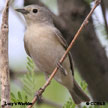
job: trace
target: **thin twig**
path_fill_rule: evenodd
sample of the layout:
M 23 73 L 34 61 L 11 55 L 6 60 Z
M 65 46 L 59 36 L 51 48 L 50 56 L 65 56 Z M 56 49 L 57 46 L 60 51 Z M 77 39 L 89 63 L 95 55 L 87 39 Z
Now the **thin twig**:
M 61 65 L 62 63 L 66 57 L 73 45 L 75 41 L 78 37 L 85 25 L 87 24 L 90 17 L 94 11 L 97 6 L 101 3 L 101 0 L 95 0 L 95 4 L 93 8 L 92 8 L 90 12 L 83 22 L 78 31 L 74 37 L 74 38 L 71 42 L 69 46 L 66 51 L 62 57 L 59 62 L 60 62 Z M 57 71 L 59 68 L 60 67 L 56 67 L 52 73 L 49 78 L 43 86 L 43 87 L 38 90 L 37 94 L 32 101 L 32 105 L 30 105 L 26 108 L 31 108 L 36 102 L 38 98 L 39 95 L 40 97 L 50 83 L 54 76 L 57 72 Z
M 8 106 L 3 105 L 6 103 L 9 103 L 10 101 L 10 82 L 9 84 L 10 80 L 9 73 L 8 56 L 8 18 L 9 4 L 9 0 L 6 0 L 6 4 L 4 9 L 3 12 L 2 23 L 0 31 L 0 73 L 1 77 L 0 75 L 1 79 L 1 107 L 4 108 L 10 108 L 10 106 L 6 105 Z
M 101 6 L 102 12 L 104 19 L 105 27 L 107 35 L 108 38 L 108 26 L 106 16 L 106 11 L 105 6 L 103 0 L 101 2 Z

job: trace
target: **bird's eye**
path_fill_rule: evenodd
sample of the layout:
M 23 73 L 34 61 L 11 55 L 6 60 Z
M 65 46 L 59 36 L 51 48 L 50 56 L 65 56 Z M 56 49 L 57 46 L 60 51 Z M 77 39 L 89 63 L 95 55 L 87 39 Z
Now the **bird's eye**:
M 38 11 L 38 9 L 33 9 L 33 13 L 37 13 Z

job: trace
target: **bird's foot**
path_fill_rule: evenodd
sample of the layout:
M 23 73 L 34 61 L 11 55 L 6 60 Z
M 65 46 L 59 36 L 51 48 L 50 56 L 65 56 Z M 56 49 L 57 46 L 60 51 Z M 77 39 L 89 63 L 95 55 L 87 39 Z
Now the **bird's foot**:
M 57 65 L 62 73 L 66 76 L 67 75 L 67 71 L 65 69 L 60 63 L 61 62 L 57 62 Z
M 40 87 L 39 91 L 37 91 L 35 95 L 37 98 L 37 103 L 40 104 L 42 103 L 42 96 L 39 95 L 40 90 L 44 90 L 41 88 Z

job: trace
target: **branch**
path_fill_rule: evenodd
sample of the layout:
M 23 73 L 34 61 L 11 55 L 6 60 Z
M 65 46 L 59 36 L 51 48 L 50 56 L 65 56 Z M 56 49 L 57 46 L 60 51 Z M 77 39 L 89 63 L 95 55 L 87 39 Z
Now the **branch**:
M 1 81 L 1 104 L 2 108 L 11 108 L 7 105 L 8 106 L 3 105 L 6 103 L 4 102 L 9 103 L 10 101 L 10 87 L 9 80 L 10 82 L 9 73 L 8 56 L 8 18 L 9 4 L 9 0 L 6 0 L 6 4 L 4 9 L 3 12 L 2 23 L 0 31 L 0 73 L 1 77 L 0 75 L 1 79 L 0 77 Z
M 78 37 L 82 30 L 85 26 L 86 25 L 87 25 L 89 19 L 92 14 L 97 6 L 101 3 L 101 0 L 95 0 L 95 4 L 93 8 L 92 8 L 90 12 L 83 22 L 78 31 L 74 37 L 66 51 L 62 57 L 59 62 L 60 62 L 61 65 L 62 63 L 68 54 L 73 45 L 75 41 Z M 54 76 L 57 72 L 59 68 L 59 67 L 60 66 L 56 67 L 52 73 L 49 78 L 43 86 L 43 87 L 38 90 L 37 94 L 32 101 L 32 105 L 30 105 L 26 108 L 31 108 L 35 103 L 37 101 L 38 97 L 42 95 L 42 94 L 50 83 Z

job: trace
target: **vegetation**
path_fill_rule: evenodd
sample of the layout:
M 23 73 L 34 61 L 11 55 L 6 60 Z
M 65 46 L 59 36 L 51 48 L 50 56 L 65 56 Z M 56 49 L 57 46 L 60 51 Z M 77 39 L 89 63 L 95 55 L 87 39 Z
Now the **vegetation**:
M 31 59 L 32 58 L 27 57 L 28 62 L 27 63 L 28 74 L 27 72 L 21 79 L 21 81 L 23 86 L 22 88 L 24 89 L 18 90 L 16 93 L 15 89 L 11 91 L 11 102 L 14 103 L 22 102 L 23 103 L 27 102 L 31 102 L 32 99 L 36 91 L 37 90 L 43 85 L 45 81 L 43 81 L 43 75 L 39 75 L 35 74 L 34 70 L 35 72 L 35 65 Z M 68 95 L 67 97 L 65 96 L 68 94 L 66 89 L 57 83 L 53 80 L 52 83 L 45 92 L 43 96 L 47 98 L 47 99 L 51 99 L 55 101 L 55 102 L 59 102 L 58 101 L 61 103 L 65 102 L 66 100 L 68 100 L 63 106 L 63 108 L 76 108 L 76 106 L 70 97 Z M 81 81 L 81 80 L 78 74 L 75 74 L 75 75 L 78 80 L 76 81 L 80 81 L 80 85 L 83 90 L 87 93 L 88 93 L 87 88 L 87 83 L 85 81 Z M 83 104 L 81 108 L 103 108 L 108 108 L 108 105 L 104 106 L 100 106 L 100 107 L 99 106 L 89 105 L 89 107 L 87 107 L 86 103 Z M 44 105 L 44 108 L 55 108 L 50 106 L 40 103 L 42 104 L 38 104 L 33 107 L 34 108 L 38 105 L 38 108 L 43 108 Z M 17 108 L 26 108 L 26 105 L 17 105 Z M 15 103 L 12 108 L 16 108 Z M 63 101 L 63 97 L 65 97 L 67 98 L 65 99 Z M 58 95 L 60 96 L 58 99 Z M 52 94 L 51 96 L 52 93 L 53 91 L 53 96 Z M 55 92 L 56 90 L 56 93 L 54 93 Z M 64 96 L 62 95 L 64 94 Z M 61 100 L 61 102 L 60 101 Z

